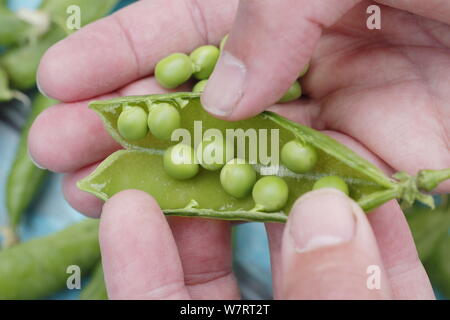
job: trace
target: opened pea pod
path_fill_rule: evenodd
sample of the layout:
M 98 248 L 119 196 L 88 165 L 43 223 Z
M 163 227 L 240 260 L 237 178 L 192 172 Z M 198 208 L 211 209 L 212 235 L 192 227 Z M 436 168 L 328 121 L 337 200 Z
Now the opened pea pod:
M 146 192 L 156 199 L 166 215 L 189 216 L 236 220 L 271 222 L 285 222 L 295 199 L 314 188 L 333 187 L 348 193 L 365 211 L 369 211 L 392 199 L 398 199 L 410 206 L 416 199 L 434 207 L 433 197 L 421 192 L 435 188 L 440 182 L 450 178 L 450 169 L 438 171 L 422 170 L 416 178 L 401 172 L 389 178 L 378 168 L 335 140 L 317 131 L 289 120 L 273 112 L 265 112 L 250 119 L 234 122 L 229 122 L 212 117 L 200 106 L 200 93 L 187 93 L 180 92 L 171 94 L 124 97 L 109 100 L 91 102 L 90 107 L 99 114 L 111 136 L 125 148 L 110 155 L 92 174 L 78 182 L 78 187 L 104 200 L 125 189 L 138 189 Z M 160 105 L 169 105 L 178 111 L 180 118 L 178 130 L 172 127 L 172 139 L 161 139 L 153 135 L 150 130 L 144 130 L 138 139 L 127 139 L 118 131 L 118 118 L 129 107 L 141 108 L 145 118 Z M 233 146 L 234 160 L 218 152 L 220 161 L 212 166 L 200 165 L 201 161 L 194 162 L 200 146 L 209 146 L 209 140 L 219 147 L 214 150 L 228 150 L 228 146 L 217 142 L 217 135 L 229 142 L 227 133 L 231 133 L 234 139 L 239 136 L 250 139 L 254 135 L 257 139 L 257 143 L 247 143 L 243 149 Z M 260 149 L 265 147 L 270 155 L 282 152 L 281 161 L 269 162 L 267 156 L 257 152 L 256 158 L 252 157 L 251 145 Z M 288 145 L 284 152 L 293 152 L 293 157 L 282 154 L 283 146 Z M 173 152 L 175 146 L 181 143 L 187 146 L 176 148 L 177 152 Z M 214 132 L 215 139 L 207 136 L 206 132 Z M 268 175 L 277 177 L 269 179 L 263 179 Z M 232 174 L 234 170 L 240 171 L 237 175 Z M 234 167 L 229 166 L 230 160 Z

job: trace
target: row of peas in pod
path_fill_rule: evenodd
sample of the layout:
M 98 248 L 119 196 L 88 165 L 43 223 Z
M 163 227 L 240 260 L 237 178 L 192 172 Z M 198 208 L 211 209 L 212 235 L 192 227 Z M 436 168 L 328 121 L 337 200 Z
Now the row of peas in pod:
M 242 198 L 247 196 L 251 193 L 256 205 L 256 209 L 272 212 L 282 209 L 287 203 L 289 192 L 288 184 L 279 176 L 263 176 L 258 180 L 256 171 L 253 166 L 242 159 L 238 158 L 229 159 L 233 152 L 226 142 L 220 139 L 212 141 L 202 141 L 195 151 L 191 146 L 181 143 L 167 149 L 163 158 L 163 166 L 166 173 L 172 178 L 182 180 L 192 178 L 198 174 L 200 166 L 207 170 L 215 171 L 220 169 L 220 182 L 225 192 L 236 198 Z M 305 173 L 313 169 L 317 161 L 317 152 L 312 146 L 304 144 L 297 140 L 292 140 L 284 145 L 281 151 L 281 161 L 284 166 L 295 173 Z M 312 190 L 324 188 L 335 188 L 349 195 L 348 187 L 344 180 L 337 176 L 326 176 L 316 181 Z
M 228 38 L 228 34 L 220 41 L 220 49 L 213 45 L 206 45 L 196 48 L 189 56 L 183 53 L 174 53 L 164 58 L 158 62 L 155 68 L 155 77 L 161 86 L 168 89 L 174 89 L 189 80 L 192 76 L 196 79 L 200 81 L 195 84 L 192 90 L 194 92 L 203 92 L 209 78 L 213 71 L 222 50 Z M 302 87 L 297 79 L 279 100 L 280 103 L 289 102 L 300 98 L 302 94 Z M 299 74 L 299 78 L 303 77 L 307 72 L 309 68 L 308 63 Z
M 220 170 L 220 182 L 225 192 L 236 198 L 242 198 L 248 196 L 251 192 L 257 208 L 267 211 L 277 211 L 284 207 L 288 199 L 289 190 L 285 181 L 277 176 L 264 176 L 257 180 L 257 172 L 253 166 L 242 159 L 234 158 L 234 150 L 232 143 L 228 143 L 222 138 L 203 140 L 195 149 L 183 142 L 170 147 L 165 152 L 163 158 L 163 168 L 167 175 L 176 180 L 184 180 L 193 178 L 198 174 L 201 168 L 205 170 L 214 171 Z M 150 131 L 157 139 L 170 140 L 172 134 L 180 125 L 180 114 L 176 107 L 168 103 L 163 102 L 152 105 L 149 114 L 142 108 L 138 106 L 125 106 L 118 118 L 117 126 L 120 134 L 126 139 L 143 139 Z M 281 149 L 280 157 L 283 165 L 293 172 L 299 174 L 311 171 L 316 165 L 318 158 L 317 152 L 315 148 L 298 140 L 293 140 L 286 143 Z M 336 176 L 327 176 L 317 180 L 312 189 L 331 187 L 338 189 L 347 194 L 349 193 L 348 188 L 344 180 Z

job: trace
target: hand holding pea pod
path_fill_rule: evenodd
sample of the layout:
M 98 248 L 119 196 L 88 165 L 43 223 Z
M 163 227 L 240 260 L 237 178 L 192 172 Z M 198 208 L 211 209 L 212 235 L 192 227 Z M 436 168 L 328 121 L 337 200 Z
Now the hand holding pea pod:
M 0 251 L 0 299 L 42 299 L 65 288 L 70 273 L 66 273 L 69 266 L 76 266 L 80 268 L 81 276 L 90 271 L 96 264 L 100 257 L 100 252 L 98 242 L 98 220 L 86 220 L 71 226 L 57 233 L 48 236 L 35 239 L 4 250 Z
M 424 270 L 417 256 L 412 238 L 402 212 L 396 205 L 391 204 L 378 209 L 370 216 L 365 215 L 357 205 L 339 192 L 324 189 L 307 194 L 294 207 L 284 232 L 280 224 L 267 224 L 270 245 L 275 299 L 433 299 L 434 295 Z M 221 221 L 165 217 L 155 201 L 144 192 L 128 190 L 117 194 L 107 201 L 104 207 L 100 229 L 103 267 L 107 281 L 109 299 L 239 299 L 237 283 L 231 272 L 231 256 L 230 225 Z M 374 288 L 377 284 L 377 278 L 380 282 L 378 291 Z M 366 218 L 371 218 L 372 228 Z M 403 268 L 398 272 L 399 264 Z
M 380 91 L 374 96 L 375 90 L 363 90 L 361 84 L 357 77 L 352 76 L 349 78 L 356 81 L 350 85 L 356 92 L 350 98 L 359 98 L 353 101 L 348 98 L 337 95 L 327 99 L 330 91 L 325 91 L 314 97 L 313 104 L 305 106 L 316 116 L 311 118 L 309 124 L 320 125 L 345 132 L 361 139 L 393 166 L 398 169 L 402 168 L 413 172 L 417 171 L 416 160 L 404 159 L 398 162 L 399 149 L 395 146 L 410 146 L 416 158 L 422 158 L 422 163 L 426 161 L 423 151 L 424 147 L 429 149 L 426 153 L 431 167 L 439 169 L 447 167 L 448 152 L 442 146 L 447 146 L 447 141 L 438 138 L 436 142 L 431 139 L 432 143 L 420 144 L 420 153 L 416 144 L 403 141 L 384 141 L 372 133 L 383 126 L 391 132 L 399 132 L 395 121 L 400 115 L 405 117 L 404 123 L 416 123 L 411 120 L 411 115 L 403 111 L 410 107 L 410 103 L 392 103 L 395 91 L 386 96 L 386 100 L 376 106 L 382 108 L 389 108 L 392 121 L 386 121 L 380 124 L 379 121 L 373 122 L 371 117 L 378 114 L 379 110 L 363 104 L 364 98 L 370 100 L 375 97 L 379 97 Z M 101 56 L 104 64 L 110 68 L 100 69 L 91 68 L 87 71 L 90 80 L 95 79 L 99 81 L 93 81 L 91 86 L 77 85 L 74 80 L 79 80 L 80 74 L 74 69 L 70 70 L 70 65 L 64 65 L 64 69 L 68 71 L 64 82 L 50 81 L 58 75 L 52 74 L 50 70 L 43 71 L 42 87 L 46 92 L 63 100 L 70 101 L 88 98 L 114 90 L 138 78 L 137 74 L 141 75 L 150 74 L 157 61 L 146 61 L 145 66 L 137 65 L 135 57 L 129 59 L 125 58 L 119 66 L 115 65 L 119 57 L 115 56 L 110 60 L 111 55 L 105 54 L 117 51 L 113 49 L 115 45 L 126 49 L 128 44 L 118 39 L 107 44 L 91 49 L 97 53 L 95 56 Z M 88 116 L 89 112 L 81 111 L 84 105 L 80 104 L 72 106 L 60 106 L 60 111 L 54 110 L 52 115 L 47 115 L 47 120 L 58 117 L 65 120 L 64 124 L 76 128 L 77 124 L 71 121 L 67 112 L 71 113 L 72 119 L 82 119 L 75 114 L 83 114 L 83 126 L 78 126 L 79 130 L 73 130 L 78 132 L 76 148 L 71 149 L 70 145 L 75 146 L 75 138 L 71 141 L 71 136 L 64 136 L 59 142 L 62 148 L 63 144 L 66 151 L 76 158 L 49 161 L 49 157 L 39 153 L 40 146 L 31 144 L 31 150 L 37 160 L 48 167 L 63 171 L 72 171 L 80 169 L 101 159 L 117 148 L 111 139 L 99 137 L 93 143 L 88 134 L 83 136 L 84 132 L 92 132 L 100 130 L 99 122 Z M 81 201 L 71 183 L 86 175 L 88 170 L 78 171 L 68 178 L 66 188 L 69 200 L 77 198 L 72 204 L 92 213 L 98 213 L 99 207 L 99 202 L 95 202 L 90 198 L 85 198 Z M 425 135 L 435 131 L 439 126 L 433 125 L 441 121 L 416 102 L 412 100 L 414 107 L 424 111 L 421 115 L 421 119 L 429 119 L 425 123 L 429 130 L 425 130 Z M 182 41 L 184 35 L 180 33 L 180 39 L 170 39 L 164 38 L 167 46 L 172 48 L 165 53 L 165 56 L 173 51 L 173 47 L 177 45 L 178 51 L 187 52 L 193 50 L 192 45 Z M 135 11 L 131 8 L 117 15 L 121 18 L 133 17 L 132 21 L 142 21 L 136 18 L 140 12 L 144 15 L 152 14 L 144 10 L 148 4 L 141 3 L 135 6 Z M 122 90 L 121 95 L 125 95 L 129 92 L 138 93 L 137 87 L 141 86 L 140 92 L 147 93 L 157 89 L 151 85 L 145 85 L 139 81 L 134 88 L 130 87 Z M 53 56 L 63 55 L 67 57 L 73 54 L 74 60 L 78 53 L 62 45 L 52 51 Z M 147 45 L 144 38 L 139 48 L 146 49 L 138 49 L 138 54 L 146 50 L 145 56 L 154 56 L 151 51 L 156 48 L 152 48 L 153 38 Z M 53 136 L 51 129 L 38 130 L 40 123 L 36 123 L 35 132 L 39 137 L 34 139 L 45 141 L 46 135 Z M 277 107 L 278 111 L 286 114 L 290 113 L 292 118 L 302 120 L 302 113 L 291 112 L 293 109 Z M 100 80 L 106 78 L 112 70 L 118 68 L 123 71 L 119 76 L 111 81 L 105 82 Z M 339 112 L 333 112 L 335 107 L 343 105 L 348 108 L 347 112 L 352 114 L 352 119 Z M 411 96 L 418 91 L 410 87 L 405 88 L 395 87 L 398 92 L 402 92 L 402 97 L 406 88 L 407 96 Z M 340 76 L 349 75 L 356 68 L 343 72 L 332 72 Z M 406 126 L 401 128 L 408 133 L 414 133 L 416 129 Z M 313 61 L 310 74 L 306 79 L 313 77 L 316 68 Z M 393 57 L 388 57 L 386 65 L 390 68 L 394 63 Z M 227 31 L 223 29 L 224 33 L 212 35 L 217 43 L 220 37 Z M 97 61 L 85 61 L 88 65 L 95 66 Z M 154 19 L 142 19 L 151 22 L 159 21 L 156 15 Z M 360 108 L 365 109 L 369 112 L 354 112 Z M 407 176 L 403 175 L 397 178 L 408 181 Z M 373 123 L 374 127 L 369 127 L 363 123 Z M 333 78 L 338 83 L 345 83 L 344 81 Z M 443 127 L 448 129 L 448 123 L 444 122 Z M 430 55 L 419 57 L 423 59 L 428 59 Z M 328 87 L 332 87 L 333 81 L 329 84 L 325 82 Z M 280 97 L 282 92 L 272 101 L 275 101 Z M 89 150 L 91 157 L 85 157 Z M 212 1 L 206 5 L 215 5 Z M 113 32 L 110 37 L 115 40 Z M 80 145 L 79 140 L 86 142 Z M 327 67 L 335 67 L 337 63 Z M 443 185 L 442 190 L 449 186 Z M 69 87 L 71 90 L 61 90 Z M 77 157 L 77 153 L 84 155 Z M 297 75 L 301 72 L 299 67 Z M 57 127 L 55 132 L 60 132 Z M 321 103 L 326 100 L 327 104 Z M 158 12 L 159 17 L 162 12 Z M 169 41 L 174 41 L 172 45 Z M 366 84 L 371 85 L 371 81 Z M 300 105 L 305 104 L 300 101 Z M 96 149 L 96 153 L 91 152 Z M 88 37 L 86 30 L 86 38 Z
M 336 130 L 357 138 L 385 161 L 390 167 L 415 174 L 421 167 L 420 162 L 430 168 L 441 169 L 448 167 L 449 152 L 448 141 L 441 133 L 449 130 L 450 124 L 446 118 L 438 117 L 428 103 L 416 97 L 419 93 L 429 97 L 422 87 L 402 86 L 383 87 L 379 90 L 364 90 L 364 85 L 370 87 L 375 84 L 372 78 L 363 80 L 353 75 L 354 67 L 341 66 L 341 71 L 337 72 L 338 63 L 331 63 L 326 65 L 336 76 L 316 83 L 312 89 L 331 88 L 334 82 L 344 83 L 340 77 L 346 77 L 355 81 L 349 87 L 354 93 L 350 95 L 332 94 L 326 90 L 320 93 L 307 102 L 292 102 L 287 106 L 276 105 L 272 110 L 309 125 L 331 130 Z M 150 56 L 144 65 L 136 65 L 132 53 L 121 55 L 128 46 L 113 32 L 103 44 L 90 48 L 90 54 L 84 61 L 87 67 L 81 75 L 71 62 L 77 60 L 81 53 L 67 43 L 62 42 L 44 57 L 41 72 L 41 88 L 49 94 L 66 101 L 80 100 L 114 90 L 136 79 L 136 74 L 148 74 L 164 55 L 156 54 L 155 40 L 158 36 L 147 44 L 147 39 L 141 39 L 138 55 Z M 32 131 L 31 152 L 40 164 L 54 170 L 72 172 L 66 181 L 65 193 L 70 202 L 82 211 L 98 214 L 101 204 L 93 199 L 81 196 L 74 186 L 75 181 L 87 174 L 87 169 L 81 170 L 103 159 L 119 147 L 104 132 L 93 141 L 89 132 L 99 132 L 101 126 L 93 114 L 84 109 L 86 104 L 76 103 L 73 108 L 66 105 L 42 117 L 42 122 L 58 118 L 72 132 L 79 132 L 78 136 L 63 136 L 58 126 L 44 129 L 38 122 Z M 142 14 L 154 14 L 150 9 L 147 13 L 148 3 L 144 2 L 129 7 L 117 13 L 117 17 L 124 20 L 122 27 L 127 28 L 126 20 L 157 22 L 170 11 L 156 14 L 153 19 L 135 19 Z M 137 82 L 121 91 L 121 95 L 154 92 L 162 92 L 161 88 L 151 79 Z M 179 38 L 167 38 L 162 35 L 166 42 L 157 42 L 171 48 L 165 55 L 170 55 L 176 46 L 177 51 L 189 53 L 195 49 L 179 33 Z M 40 142 L 46 141 L 48 137 L 60 137 L 49 154 Z M 88 41 L 95 30 L 94 25 L 88 30 L 81 30 L 78 34 L 80 41 Z M 431 47 L 429 55 L 421 55 L 416 58 L 434 64 L 432 57 L 439 52 Z M 313 59 L 310 69 L 304 80 L 315 79 L 318 71 Z M 395 58 L 386 53 L 382 66 L 395 66 Z M 212 40 L 218 42 L 227 31 L 215 31 Z M 356 63 L 372 65 L 370 54 Z M 51 72 L 58 69 L 66 70 L 64 79 Z M 445 110 L 446 102 L 440 99 L 435 110 Z M 121 71 L 119 76 L 112 79 L 108 76 L 112 70 Z M 105 68 L 95 68 L 99 61 L 93 57 L 102 57 L 102 64 Z M 443 183 L 438 190 L 445 192 L 449 187 L 448 183 Z M 75 121 L 78 117 L 82 111 L 84 121 Z M 112 26 L 115 22 L 109 19 L 104 24 Z M 87 87 L 81 79 L 87 79 L 91 81 Z M 64 157 L 58 156 L 66 152 L 72 156 Z M 214 2 L 210 2 L 205 6 L 215 6 Z M 123 58 L 119 66 L 114 63 Z M 444 87 L 438 86 L 436 90 L 444 90 Z M 385 74 L 387 69 L 382 69 L 380 73 Z M 397 95 L 404 97 L 399 102 Z M 359 144 L 347 139 L 350 144 Z M 116 45 L 122 50 L 114 50 Z M 382 132 L 390 132 L 385 137 Z M 403 181 L 409 180 L 403 175 Z M 64 56 L 64 60 L 56 58 Z M 106 82 L 101 79 L 111 79 Z M 375 106 L 371 101 L 377 101 Z M 419 120 L 420 126 L 415 125 Z

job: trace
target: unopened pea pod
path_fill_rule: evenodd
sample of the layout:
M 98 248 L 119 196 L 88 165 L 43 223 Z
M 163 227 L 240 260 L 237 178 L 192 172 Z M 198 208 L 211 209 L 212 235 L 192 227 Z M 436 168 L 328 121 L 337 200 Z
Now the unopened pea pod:
M 450 254 L 449 256 L 450 248 L 450 235 L 447 234 L 446 237 L 439 242 L 430 258 L 424 263 L 425 268 L 430 279 L 433 284 L 438 290 L 441 293 L 448 299 L 450 298 Z
M 422 262 L 428 261 L 442 240 L 448 236 L 448 231 L 450 227 L 450 205 L 442 205 L 432 212 L 429 208 L 416 206 L 410 209 L 406 213 L 406 217 L 415 241 L 416 247 Z
M 9 46 L 17 44 L 26 40 L 28 36 L 30 31 L 31 25 L 18 17 L 16 13 L 12 11 L 7 8 L 0 5 L 0 46 Z
M 63 27 L 66 33 L 72 33 L 78 29 L 71 28 L 70 23 L 66 23 L 70 14 L 75 14 L 79 11 L 80 25 L 81 27 L 98 19 L 106 15 L 115 7 L 119 0 L 103 0 L 99 1 L 85 0 L 43 0 L 39 8 L 39 9 L 49 14 L 53 20 L 61 27 Z
M 0 102 L 7 101 L 11 100 L 13 97 L 13 92 L 9 87 L 8 75 L 7 74 L 0 66 Z
M 32 88 L 36 83 L 36 73 L 42 56 L 48 48 L 56 42 L 64 38 L 65 34 L 60 28 L 53 26 L 51 30 L 38 41 L 30 43 L 24 46 L 10 49 L 4 55 L 0 57 L 0 66 L 2 66 L 7 73 L 13 86 L 20 90 L 24 90 Z
M 45 298 L 62 289 L 66 288 L 68 277 L 77 270 L 81 272 L 81 276 L 88 273 L 96 265 L 100 258 L 100 251 L 98 243 L 98 220 L 88 219 L 49 236 L 31 240 L 10 248 L 0 251 L 0 299 L 40 299 Z
M 80 27 L 104 16 L 115 6 L 118 0 L 104 0 L 100 1 L 82 0 L 47 0 L 42 3 L 40 8 L 44 13 L 48 13 L 51 19 L 54 23 L 50 26 L 49 31 L 42 36 L 36 41 L 32 41 L 24 46 L 13 48 L 0 58 L 0 63 L 8 74 L 12 85 L 20 90 L 24 90 L 32 88 L 36 83 L 36 74 L 41 58 L 48 48 L 58 41 L 64 38 L 70 32 L 75 30 L 69 30 L 66 21 L 68 17 L 66 10 L 70 7 L 74 8 L 76 7 L 80 8 Z
M 32 105 L 32 109 L 26 124 L 22 131 L 19 144 L 13 164 L 9 173 L 6 191 L 6 205 L 11 227 L 15 229 L 19 223 L 22 215 L 38 191 L 47 173 L 47 170 L 39 169 L 32 161 L 28 153 L 27 139 L 29 130 L 33 122 L 40 113 L 49 107 L 57 103 L 57 101 L 38 94 L 34 100 Z
M 82 290 L 80 294 L 80 300 L 108 300 L 108 298 L 105 284 L 104 275 L 101 262 L 99 262 L 92 273 L 91 278 L 89 282 Z
M 419 191 L 430 179 L 445 180 L 444 175 L 438 178 L 425 173 L 421 182 L 405 173 L 399 173 L 391 177 L 386 176 L 381 170 L 346 147 L 328 136 L 310 128 L 291 121 L 275 113 L 265 112 L 250 119 L 233 122 L 229 122 L 212 117 L 200 106 L 200 93 L 187 93 L 179 92 L 170 94 L 142 96 L 123 97 L 110 100 L 91 102 L 90 107 L 99 114 L 112 137 L 125 148 L 112 154 L 89 176 L 78 182 L 78 187 L 104 200 L 125 189 L 138 189 L 146 192 L 153 196 L 167 215 L 192 216 L 233 220 L 286 222 L 288 214 L 295 200 L 304 193 L 311 191 L 315 182 L 324 176 L 338 176 L 346 182 L 351 197 L 357 201 L 364 210 L 369 211 L 390 200 L 397 198 L 410 205 L 417 199 L 431 206 L 434 206 L 433 198 Z M 280 148 L 289 141 L 296 140 L 314 147 L 317 152 L 317 162 L 309 172 L 297 174 L 280 164 L 272 174 L 282 178 L 288 186 L 289 194 L 284 206 L 276 212 L 267 212 L 262 209 L 258 209 L 251 195 L 240 198 L 231 196 L 221 187 L 219 171 L 199 170 L 198 174 L 186 180 L 178 180 L 171 177 L 163 170 L 163 155 L 165 150 L 178 142 L 158 139 L 150 134 L 140 140 L 125 140 L 117 130 L 117 120 L 123 108 L 130 105 L 138 106 L 148 111 L 157 103 L 170 103 L 179 110 L 181 118 L 181 127 L 187 131 L 194 141 L 200 125 L 203 132 L 209 129 L 216 129 L 225 136 L 227 129 L 255 130 L 258 134 L 262 130 L 270 134 L 277 134 Z M 259 176 L 274 168 L 265 167 L 258 157 L 258 162 L 253 165 Z M 250 161 L 246 156 L 245 161 Z

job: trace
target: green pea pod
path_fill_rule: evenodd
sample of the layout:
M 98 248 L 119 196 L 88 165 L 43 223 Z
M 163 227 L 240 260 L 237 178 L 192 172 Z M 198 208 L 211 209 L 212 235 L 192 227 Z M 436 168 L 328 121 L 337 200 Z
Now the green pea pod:
M 68 278 L 72 274 L 67 271 L 68 266 L 79 266 L 82 276 L 90 271 L 100 259 L 100 251 L 98 243 L 98 220 L 88 219 L 65 229 L 59 232 L 45 237 L 34 239 L 11 248 L 0 251 L 0 299 L 38 299 L 45 298 L 61 289 L 65 288 Z
M 104 0 L 100 1 L 74 0 L 65 1 L 57 0 L 48 0 L 43 3 L 40 9 L 44 12 L 49 14 L 54 24 L 50 26 L 50 30 L 36 41 L 32 41 L 24 46 L 13 48 L 0 57 L 0 63 L 8 74 L 12 85 L 20 90 L 24 90 L 32 88 L 36 83 L 36 75 L 39 64 L 41 58 L 48 48 L 58 41 L 64 38 L 68 33 L 66 19 L 70 16 L 66 11 L 70 5 L 75 5 L 81 8 L 81 26 L 100 18 L 108 13 L 116 4 L 118 0 Z
M 7 51 L 4 55 L 0 57 L 0 64 L 8 74 L 12 85 L 20 90 L 24 90 L 32 88 L 36 83 L 36 75 L 40 60 L 42 56 L 48 48 L 56 42 L 62 39 L 66 35 L 59 27 L 52 27 L 50 31 L 39 40 L 35 42 L 31 42 L 24 46 L 11 49 Z
M 421 207 L 406 211 L 406 216 L 413 235 L 420 258 L 422 262 L 428 261 L 442 240 L 447 236 L 450 225 L 450 210 L 446 205 L 438 208 L 433 212 L 427 208 Z
M 38 94 L 34 100 L 32 107 L 31 113 L 24 128 L 23 129 L 13 165 L 9 173 L 6 192 L 6 205 L 9 216 L 11 226 L 15 229 L 19 223 L 23 213 L 33 199 L 48 171 L 39 168 L 33 163 L 28 154 L 27 138 L 29 130 L 33 122 L 42 111 L 55 104 L 57 101 Z
M 66 33 L 70 33 L 76 31 L 76 29 L 72 29 L 68 23 L 68 19 L 71 13 L 68 11 L 69 7 L 75 8 L 75 7 L 79 8 L 80 17 L 80 26 L 84 26 L 106 15 L 115 7 L 119 0 L 103 0 L 99 1 L 85 0 L 44 0 L 40 6 L 40 10 L 48 13 L 57 24 L 64 29 Z
M 430 258 L 425 263 L 425 267 L 429 276 L 431 281 L 446 298 L 450 299 L 450 237 L 448 234 L 440 243 Z
M 91 278 L 87 286 L 83 288 L 80 294 L 80 300 L 108 300 L 108 298 L 105 284 L 104 275 L 101 263 L 98 263 L 95 269 L 92 274 Z
M 8 75 L 7 74 L 0 66 L 0 102 L 7 101 L 11 100 L 12 99 L 14 95 L 12 90 L 9 87 Z
M 235 220 L 285 222 L 292 205 L 299 196 L 311 190 L 315 182 L 321 177 L 335 175 L 342 177 L 348 185 L 351 197 L 357 201 L 364 210 L 369 211 L 392 199 L 398 198 L 410 206 L 416 199 L 434 207 L 433 198 L 420 192 L 421 186 L 431 179 L 438 179 L 442 180 L 450 178 L 450 169 L 443 170 L 443 176 L 429 173 L 421 174 L 421 182 L 405 173 L 398 173 L 392 178 L 387 176 L 378 168 L 335 140 L 317 131 L 286 119 L 279 115 L 271 112 L 265 112 L 253 118 L 241 121 L 229 122 L 211 117 L 201 106 L 199 93 L 178 93 L 158 95 L 123 97 L 104 101 L 91 102 L 90 107 L 99 114 L 112 137 L 126 149 L 115 152 L 102 162 L 91 175 L 79 181 L 77 185 L 80 189 L 91 193 L 104 200 L 125 189 L 137 189 L 145 191 L 154 197 L 167 215 L 191 216 Z M 148 112 L 154 105 L 162 102 L 171 104 L 179 110 L 181 117 L 181 125 L 195 139 L 196 132 L 195 121 L 200 121 L 203 131 L 211 128 L 220 130 L 224 137 L 226 129 L 264 129 L 269 130 L 278 129 L 280 147 L 290 140 L 297 139 L 317 148 L 318 160 L 313 170 L 303 174 L 296 174 L 281 165 L 276 174 L 284 179 L 289 188 L 289 195 L 285 206 L 278 212 L 265 212 L 256 206 L 250 195 L 239 199 L 229 196 L 220 185 L 219 171 L 200 170 L 199 174 L 189 180 L 176 180 L 171 178 L 164 172 L 162 155 L 165 150 L 177 142 L 157 139 L 149 133 L 144 138 L 136 140 L 126 140 L 117 131 L 117 120 L 123 107 L 128 106 L 139 106 Z M 265 167 L 260 163 L 254 166 L 258 173 L 270 168 Z
M 18 17 L 14 12 L 3 6 L 0 6 L 0 46 L 9 46 L 17 44 L 26 40 L 30 32 L 31 25 Z

